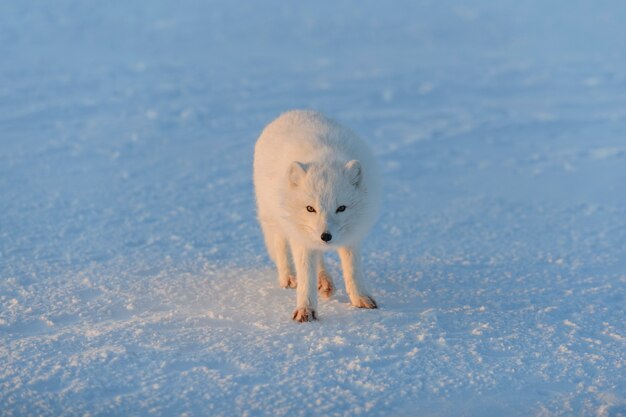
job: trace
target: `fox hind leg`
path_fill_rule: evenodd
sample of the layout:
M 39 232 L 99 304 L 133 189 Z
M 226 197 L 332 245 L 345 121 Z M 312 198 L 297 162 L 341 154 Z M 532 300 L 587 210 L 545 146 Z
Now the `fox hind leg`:
M 275 260 L 278 272 L 279 285 L 284 288 L 296 288 L 297 284 L 290 257 L 289 247 L 287 239 L 277 232 L 274 237 L 274 247 L 276 259 Z
M 335 290 L 335 286 L 332 278 L 328 272 L 325 264 L 322 251 L 316 254 L 318 286 L 318 292 L 321 296 L 325 298 L 329 298 L 333 294 Z
M 291 261 L 287 239 L 274 228 L 261 221 L 261 223 L 269 256 L 275 264 L 277 269 L 279 285 L 284 288 L 296 288 L 296 280 Z

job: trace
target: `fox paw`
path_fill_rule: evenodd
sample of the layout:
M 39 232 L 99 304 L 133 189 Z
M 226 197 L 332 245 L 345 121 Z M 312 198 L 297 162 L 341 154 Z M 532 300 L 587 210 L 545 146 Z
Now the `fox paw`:
M 316 320 L 316 311 L 307 307 L 302 307 L 296 309 L 293 314 L 293 320 L 294 320 L 301 323 L 304 322 L 308 322 Z
M 353 306 L 358 308 L 375 309 L 377 308 L 377 304 L 374 299 L 370 296 L 364 295 L 356 297 L 355 298 L 351 300 L 351 302 Z
M 282 288 L 295 288 L 297 287 L 297 283 L 296 278 L 295 276 L 290 275 L 286 277 L 280 277 L 279 279 L 279 283 Z
M 328 298 L 334 293 L 335 289 L 333 282 L 329 275 L 325 271 L 318 274 L 318 292 L 323 298 Z

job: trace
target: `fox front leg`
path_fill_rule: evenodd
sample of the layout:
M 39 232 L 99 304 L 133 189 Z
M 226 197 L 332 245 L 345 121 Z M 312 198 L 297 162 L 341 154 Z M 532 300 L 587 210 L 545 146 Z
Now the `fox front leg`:
M 364 277 L 362 272 L 360 254 L 358 247 L 341 247 L 338 251 L 342 266 L 346 288 L 348 294 L 352 305 L 356 307 L 372 309 L 377 308 L 377 304 L 370 294 L 364 281 Z
M 299 245 L 292 246 L 294 260 L 298 282 L 297 289 L 297 302 L 296 309 L 293 314 L 293 319 L 298 322 L 306 322 L 316 320 L 317 300 L 317 284 L 316 265 L 317 257 L 315 251 Z

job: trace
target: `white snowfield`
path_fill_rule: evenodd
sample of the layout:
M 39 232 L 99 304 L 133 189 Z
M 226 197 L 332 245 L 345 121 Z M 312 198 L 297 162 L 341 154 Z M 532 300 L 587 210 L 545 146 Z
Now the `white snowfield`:
M 462 1 L 212 2 L 198 1 L 30 2 L 0 1 L 0 416 L 625 416 L 626 410 L 626 7 L 623 1 Z M 335 255 L 326 260 L 339 290 L 330 300 L 321 300 L 317 322 L 298 324 L 290 320 L 295 293 L 279 287 L 256 219 L 252 180 L 252 157 L 255 140 L 268 122 L 292 107 L 321 110 L 356 132 L 375 151 L 385 186 L 381 218 L 363 244 L 364 267 L 380 309 L 365 310 L 350 307 Z

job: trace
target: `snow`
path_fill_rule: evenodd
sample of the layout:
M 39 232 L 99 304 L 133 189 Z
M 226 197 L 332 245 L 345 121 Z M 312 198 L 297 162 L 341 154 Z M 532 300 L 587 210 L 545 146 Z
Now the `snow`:
M 626 70 L 626 8 L 622 2 L 458 1 L 338 2 L 210 2 L 198 1 L 25 2 L 11 0 L 0 3 L 0 398 L 0 415 L 363 416 L 626 416 Z M 315 108 L 331 115 L 363 136 L 379 157 L 386 187 L 384 211 L 364 247 L 364 261 L 380 310 L 351 309 L 343 287 L 331 300 L 320 302 L 319 321 L 300 325 L 290 321 L 296 293 L 279 288 L 257 226 L 251 180 L 253 144 L 264 125 L 290 108 Z M 342 284 L 337 257 L 329 256 L 331 271 Z

